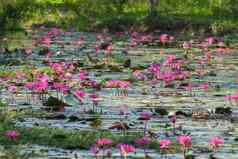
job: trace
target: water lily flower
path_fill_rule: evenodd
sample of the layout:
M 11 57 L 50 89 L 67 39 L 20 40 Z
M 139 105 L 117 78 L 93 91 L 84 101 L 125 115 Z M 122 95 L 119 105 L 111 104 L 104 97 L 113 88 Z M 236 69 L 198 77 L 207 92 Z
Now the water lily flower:
M 177 137 L 177 141 L 181 144 L 183 153 L 184 159 L 186 159 L 186 156 L 188 152 L 189 148 L 191 148 L 192 142 L 191 144 L 192 139 L 191 136 L 186 135 L 182 135 Z
M 209 140 L 208 142 L 210 146 L 214 151 L 216 150 L 222 145 L 224 144 L 224 140 L 222 138 L 218 137 L 213 137 L 210 139 Z
M 184 42 L 182 46 L 183 46 L 183 49 L 191 49 L 192 47 L 192 43 L 190 42 Z
M 141 112 L 140 114 L 140 118 L 138 119 L 145 120 L 150 120 L 152 116 L 152 113 L 148 112 Z
M 94 145 L 90 147 L 90 152 L 94 154 L 95 156 L 100 152 L 100 148 L 96 145 Z
M 209 89 L 209 83 L 206 82 L 201 84 L 200 85 L 199 87 L 205 90 Z
M 161 43 L 164 43 L 172 41 L 174 38 L 174 37 L 167 34 L 161 34 L 159 38 Z
M 177 117 L 175 115 L 171 117 L 170 120 L 171 123 L 175 124 L 177 120 Z
M 26 74 L 25 73 L 20 71 L 16 71 L 16 76 L 19 80 L 20 79 L 26 76 Z
M 84 91 L 80 90 L 76 90 L 74 93 L 74 94 L 78 99 L 82 100 L 86 95 L 86 93 Z
M 32 54 L 33 50 L 32 48 L 25 48 L 25 53 L 28 55 Z
M 141 72 L 142 71 L 136 70 L 131 74 L 138 79 L 143 81 L 147 79 L 146 76 L 141 73 Z
M 46 36 L 45 36 L 43 37 L 42 37 L 40 42 L 45 45 L 49 47 L 51 45 L 52 41 L 50 37 Z
M 98 140 L 97 138 L 96 144 L 101 147 L 106 146 L 110 146 L 114 143 L 113 142 L 111 139 L 107 138 L 99 138 Z
M 124 156 L 125 159 L 129 153 L 134 152 L 136 151 L 134 150 L 136 150 L 134 146 L 127 144 L 120 144 L 119 143 L 118 148 L 122 156 Z
M 206 42 L 210 45 L 211 45 L 215 42 L 215 38 L 213 37 L 209 37 L 205 39 Z
M 148 145 L 150 142 L 151 141 L 149 137 L 146 136 L 138 139 L 136 139 L 135 143 L 138 145 L 143 146 Z
M 24 86 L 26 89 L 32 90 L 34 87 L 35 83 L 33 82 L 26 82 Z
M 48 82 L 46 81 L 42 81 L 44 82 L 35 82 L 34 87 L 36 90 L 41 92 L 46 90 L 48 87 Z
M 166 139 L 162 139 L 159 141 L 160 147 L 160 149 L 165 149 L 169 148 L 169 144 L 170 146 L 172 142 L 170 140 Z
M 85 80 L 87 75 L 88 75 L 88 72 L 84 70 L 81 70 L 79 73 L 79 78 L 81 81 Z
M 172 115 L 174 116 L 170 117 L 169 121 L 170 119 L 170 121 L 173 125 L 173 133 L 176 134 L 176 126 L 175 126 L 177 119 L 176 115 Z
M 182 136 L 178 136 L 177 139 L 180 144 L 185 148 L 191 147 L 191 143 L 192 139 L 191 136 L 185 135 L 180 135 Z
M 17 87 L 15 85 L 12 85 L 8 86 L 8 91 L 12 93 L 16 93 L 17 91 Z
M 20 133 L 16 130 L 9 130 L 5 132 L 5 135 L 9 138 L 14 140 L 15 139 L 19 137 L 20 135 Z

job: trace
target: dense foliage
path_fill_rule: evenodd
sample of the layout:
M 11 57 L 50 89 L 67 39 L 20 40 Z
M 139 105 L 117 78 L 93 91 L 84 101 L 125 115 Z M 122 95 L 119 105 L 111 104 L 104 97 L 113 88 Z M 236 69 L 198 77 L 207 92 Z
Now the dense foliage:
M 229 30 L 235 28 L 237 22 L 238 6 L 237 7 L 238 0 L 158 0 L 156 4 L 157 14 L 152 14 L 155 16 L 151 20 L 150 12 L 153 6 L 151 6 L 151 0 L 31 0 L 33 1 L 25 0 L 0 0 L 0 27 L 7 29 L 14 29 L 18 26 L 27 26 L 38 23 L 52 24 L 56 24 L 66 28 L 73 26 L 78 29 L 102 28 L 106 26 L 113 29 L 123 29 L 123 26 L 126 27 L 144 23 L 146 27 L 153 28 L 153 27 L 172 28 L 179 24 L 185 27 L 190 24 L 195 25 L 199 24 L 200 25 L 209 28 L 213 31 L 217 32 Z

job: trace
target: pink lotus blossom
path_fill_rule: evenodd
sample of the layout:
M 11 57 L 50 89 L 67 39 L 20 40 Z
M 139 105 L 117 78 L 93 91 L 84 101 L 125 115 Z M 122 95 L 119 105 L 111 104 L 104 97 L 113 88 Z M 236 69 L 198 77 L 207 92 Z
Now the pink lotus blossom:
M 145 137 L 140 138 L 135 141 L 136 144 L 142 146 L 144 146 L 149 144 L 151 140 L 150 138 L 145 136 Z
M 108 55 L 113 49 L 113 45 L 110 43 L 105 49 L 105 54 Z
M 170 120 L 171 123 L 175 124 L 177 120 L 176 116 L 175 115 L 171 117 Z
M 68 66 L 68 70 L 69 72 L 73 72 L 74 71 L 76 67 L 75 68 L 74 64 L 69 64 Z
M 238 92 L 235 93 L 231 95 L 225 96 L 225 99 L 228 100 L 233 100 L 238 101 Z
M 21 78 L 25 77 L 27 75 L 25 73 L 20 71 L 16 71 L 16 77 L 20 79 Z
M 167 139 L 163 139 L 159 141 L 160 147 L 162 149 L 167 149 L 169 146 L 169 144 L 170 146 L 172 142 L 169 140 Z
M 51 45 L 51 41 L 52 42 L 50 37 L 44 36 L 43 38 L 42 36 L 41 43 L 46 45 L 49 46 Z
M 138 44 L 136 39 L 135 38 L 131 38 L 130 43 L 130 47 L 134 48 L 134 47 L 138 46 L 136 45 Z
M 26 48 L 25 51 L 26 54 L 28 55 L 32 54 L 33 51 L 32 48 Z
M 42 82 L 36 82 L 34 86 L 34 88 L 38 91 L 43 91 L 47 89 L 48 87 L 48 82 L 46 81 Z
M 105 84 L 106 87 L 109 88 L 122 88 L 126 89 L 130 86 L 130 82 L 118 80 L 109 80 L 111 81 L 107 81 Z
M 12 93 L 16 93 L 17 91 L 17 87 L 15 85 L 11 85 L 8 87 L 8 91 Z
M 152 113 L 148 112 L 141 112 L 140 115 L 140 119 L 143 120 L 150 120 L 152 116 Z
M 210 45 L 212 45 L 214 43 L 215 39 L 214 37 L 209 37 L 204 40 Z
M 200 48 L 205 50 L 208 49 L 209 45 L 209 43 L 207 42 L 203 42 L 200 44 Z
M 36 79 L 42 82 L 46 82 L 50 80 L 50 77 L 49 76 L 45 74 L 39 73 L 40 74 L 36 74 Z
M 88 75 L 88 72 L 84 70 L 81 70 L 79 73 L 79 79 L 81 80 L 85 80 L 87 75 Z
M 152 64 L 152 66 L 151 64 L 147 70 L 148 72 L 153 73 L 159 73 L 161 68 L 159 64 Z
M 159 38 L 160 40 L 160 42 L 164 43 L 172 41 L 174 38 L 174 37 L 167 34 L 161 34 Z
M 81 39 L 77 40 L 75 40 L 70 42 L 71 45 L 79 45 L 83 44 L 84 41 Z
M 55 28 L 53 28 L 46 34 L 49 36 L 57 36 L 61 35 L 61 33 L 60 29 L 53 27 Z
M 209 83 L 206 82 L 201 84 L 200 85 L 199 87 L 205 90 L 209 89 Z
M 15 138 L 19 137 L 19 135 L 20 135 L 18 131 L 14 130 L 9 130 L 7 131 L 6 131 L 5 135 L 11 139 L 17 139 Z
M 180 144 L 185 148 L 187 148 L 191 146 L 191 142 L 192 140 L 191 136 L 185 135 L 180 135 L 182 136 L 178 136 L 177 139 Z
M 143 81 L 147 79 L 145 75 L 142 74 L 139 70 L 135 70 L 132 74 L 134 77 L 138 78 L 138 79 Z
M 134 146 L 127 144 L 119 144 L 118 147 L 120 152 L 123 156 L 127 156 L 129 153 L 134 152 L 136 151 L 134 150 L 136 150 Z
M 114 143 L 113 142 L 111 139 L 107 138 L 99 138 L 101 139 L 97 139 L 96 144 L 99 146 L 110 146 Z
M 183 49 L 191 49 L 192 47 L 192 43 L 190 42 L 184 42 L 183 45 Z
M 86 96 L 86 93 L 84 91 L 80 90 L 76 90 L 74 93 L 74 94 L 77 98 L 82 99 Z
M 96 155 L 100 152 L 100 148 L 96 145 L 94 145 L 90 147 L 90 152 L 94 154 L 95 155 Z
M 218 137 L 212 137 L 211 140 L 210 138 L 208 142 L 209 144 L 213 149 L 217 149 L 218 148 L 222 145 L 224 144 L 224 140 L 222 138 Z
M 35 84 L 34 82 L 29 82 L 25 83 L 24 87 L 27 89 L 32 90 L 34 88 Z

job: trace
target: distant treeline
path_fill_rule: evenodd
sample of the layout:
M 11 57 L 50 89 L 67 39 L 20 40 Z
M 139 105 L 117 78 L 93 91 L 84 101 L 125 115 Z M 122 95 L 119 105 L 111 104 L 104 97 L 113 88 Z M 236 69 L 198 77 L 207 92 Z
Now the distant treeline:
M 216 32 L 220 32 L 232 30 L 235 30 L 238 23 L 238 0 L 0 0 L 0 28 L 6 30 L 10 30 L 28 26 L 40 24 L 55 25 L 65 28 L 73 27 L 79 30 L 88 30 L 102 28 L 106 27 L 113 30 L 121 30 L 130 28 L 133 29 L 153 29 L 157 28 L 166 29 L 186 28 L 195 27 L 204 28 Z

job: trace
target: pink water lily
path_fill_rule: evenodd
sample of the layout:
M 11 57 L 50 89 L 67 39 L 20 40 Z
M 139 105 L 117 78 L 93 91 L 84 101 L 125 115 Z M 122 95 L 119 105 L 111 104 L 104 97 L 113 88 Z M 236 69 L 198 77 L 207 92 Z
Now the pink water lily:
M 134 150 L 136 150 L 134 146 L 127 144 L 120 144 L 119 143 L 118 148 L 122 156 L 124 156 L 126 158 L 129 153 L 134 152 L 136 151 Z
M 209 89 L 209 83 L 205 82 L 205 83 L 200 84 L 200 88 L 204 89 L 205 90 Z
M 21 79 L 25 77 L 26 75 L 27 74 L 21 71 L 16 71 L 16 77 L 19 79 Z
M 10 130 L 6 131 L 5 135 L 9 138 L 11 139 L 15 139 L 19 137 L 20 135 L 20 133 L 16 130 Z
M 180 144 L 184 147 L 186 148 L 191 147 L 191 143 L 192 139 L 191 136 L 185 135 L 180 135 L 182 136 L 178 136 L 177 139 Z
M 45 91 L 48 87 L 49 86 L 47 81 L 42 81 L 44 82 L 35 82 L 34 86 L 35 90 L 42 92 L 40 91 Z
M 96 144 L 99 146 L 103 146 L 101 147 L 106 146 L 110 146 L 114 143 L 113 142 L 111 139 L 107 138 L 99 138 L 101 139 L 97 139 Z
M 145 137 L 140 138 L 135 141 L 136 144 L 142 146 L 148 145 L 150 143 L 151 139 L 149 137 L 145 136 Z
M 40 42 L 45 45 L 48 46 L 50 46 L 52 42 L 51 38 L 47 36 L 43 36 L 45 37 L 42 37 Z
M 96 145 L 94 145 L 90 147 L 90 152 L 94 154 L 95 155 L 96 155 L 100 152 L 100 148 Z
M 148 112 L 142 112 L 138 115 L 140 115 L 140 119 L 143 120 L 150 120 L 152 116 L 152 113 Z
M 174 115 L 169 119 L 171 123 L 175 124 L 177 120 L 177 119 L 176 115 Z
M 74 94 L 78 99 L 82 100 L 86 95 L 86 93 L 84 91 L 80 90 L 76 90 L 74 93 Z
M 128 88 L 130 86 L 130 82 L 118 80 L 109 80 L 111 81 L 107 81 L 105 84 L 106 87 L 109 88 Z
M 32 90 L 34 88 L 35 84 L 35 82 L 26 82 L 24 86 L 26 89 Z
M 17 91 L 17 87 L 15 85 L 12 85 L 8 86 L 8 91 L 12 93 L 16 93 Z
M 220 137 L 214 137 L 210 138 L 208 142 L 210 146 L 214 151 L 218 149 L 220 146 L 224 144 L 224 140 Z
M 81 80 L 85 80 L 88 74 L 88 72 L 84 70 L 81 70 L 79 73 L 79 79 Z
M 162 139 L 159 141 L 160 147 L 160 149 L 165 149 L 169 148 L 169 147 L 172 143 L 170 140 L 166 139 Z
M 192 43 L 190 42 L 184 42 L 182 46 L 183 46 L 184 49 L 191 49 L 192 47 Z
M 25 48 L 25 53 L 28 55 L 32 54 L 33 50 L 32 48 Z
M 164 43 L 172 41 L 174 38 L 174 37 L 167 34 L 161 34 L 159 38 L 162 43 Z

